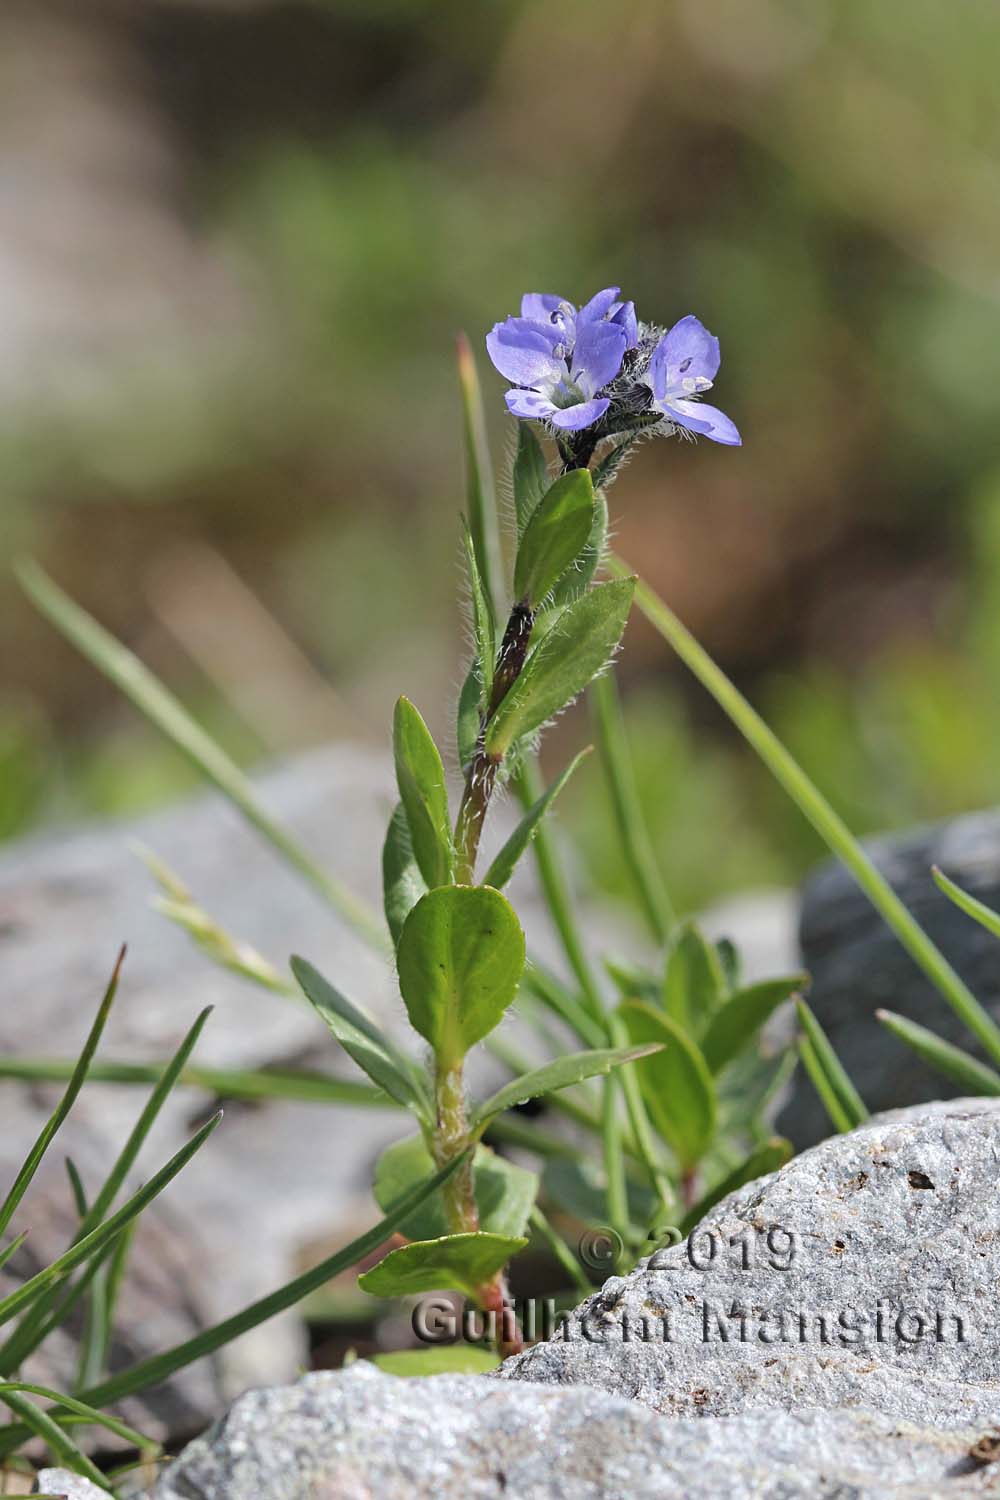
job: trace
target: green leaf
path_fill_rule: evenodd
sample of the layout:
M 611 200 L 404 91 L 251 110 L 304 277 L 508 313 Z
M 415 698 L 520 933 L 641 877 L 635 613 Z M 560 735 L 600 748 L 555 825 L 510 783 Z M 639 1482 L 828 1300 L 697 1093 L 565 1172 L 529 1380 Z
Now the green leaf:
M 43 1127 L 23 1164 L 0 1209 L 0 1236 L 5 1231 L 34 1176 L 51 1142 L 69 1113 L 82 1087 L 96 1051 L 113 1002 L 125 953 L 124 946 L 119 954 L 89 1034 L 73 1070 L 66 1089 L 56 1108 Z
M 615 986 L 622 1000 L 641 999 L 659 1005 L 662 995 L 662 981 L 655 975 L 628 960 L 606 956 L 603 960 L 604 969 Z
M 463 1342 L 417 1350 L 404 1350 L 374 1355 L 371 1362 L 384 1372 L 399 1377 L 418 1377 L 450 1373 L 473 1374 L 486 1374 L 498 1368 L 501 1362 L 496 1354 L 485 1348 Z
M 431 735 L 418 711 L 408 699 L 400 697 L 396 704 L 393 722 L 393 749 L 397 782 L 401 799 L 406 811 L 414 855 L 428 887 L 447 884 L 453 877 L 454 856 L 451 837 L 449 808 L 444 769 L 440 755 Z
M 342 886 L 323 872 L 291 835 L 271 818 L 257 799 L 254 788 L 232 760 L 142 662 L 74 602 L 35 564 L 24 560 L 16 567 L 17 578 L 31 599 L 52 624 L 158 728 L 324 898 L 359 935 L 379 953 L 385 950 L 384 936 L 372 913 Z
M 529 654 L 521 673 L 496 710 L 486 731 L 486 749 L 491 755 L 505 755 L 516 740 L 535 731 L 567 705 L 609 661 L 624 632 L 635 584 L 628 579 L 598 585 L 568 606 L 561 615 L 558 623 Z
M 414 1065 L 399 1052 L 374 1022 L 338 991 L 306 960 L 293 955 L 291 968 L 300 986 L 340 1044 L 356 1063 L 388 1095 L 423 1118 L 427 1116 L 426 1095 L 417 1082 Z
M 461 394 L 468 480 L 467 490 L 468 520 L 480 576 L 494 616 L 498 614 L 501 582 L 500 547 L 496 505 L 480 388 L 474 357 L 467 336 L 460 334 L 457 341 L 458 374 Z
M 607 502 L 602 494 L 595 494 L 594 517 L 587 541 L 575 564 L 554 587 L 550 600 L 546 603 L 545 612 L 565 606 L 585 593 L 604 558 L 607 546 L 608 518 Z
M 679 1227 L 683 1236 L 687 1236 L 696 1226 L 722 1199 L 746 1184 L 778 1169 L 790 1160 L 794 1153 L 791 1143 L 783 1137 L 773 1137 L 754 1148 L 747 1158 L 724 1178 L 714 1185 L 684 1217 Z
M 963 912 L 981 925 L 995 937 L 1000 938 L 1000 915 L 984 903 L 964 890 L 951 880 L 939 868 L 934 867 L 931 872 L 936 885 Z
M 496 653 L 495 627 L 491 609 L 479 570 L 471 533 L 466 524 L 464 536 L 469 575 L 476 660 L 479 671 L 480 700 L 484 709 L 488 703 L 492 689 L 494 661 Z
M 525 958 L 524 936 L 514 911 L 502 895 L 489 887 L 446 886 L 430 891 L 412 910 L 403 928 L 397 956 L 400 988 L 413 1028 L 430 1043 L 439 1059 L 448 1065 L 458 1061 L 472 1045 L 493 1030 L 515 997 Z
M 682 925 L 669 952 L 664 979 L 663 1002 L 667 1014 L 692 1037 L 698 1037 L 722 1002 L 726 989 L 725 975 L 717 952 L 692 922 Z
M 588 1078 L 609 1073 L 614 1068 L 659 1051 L 659 1045 L 640 1046 L 582 1051 L 556 1059 L 514 1080 L 498 1091 L 479 1107 L 474 1116 L 472 1128 L 479 1129 L 495 1116 L 528 1100 L 572 1086 Z
M 487 1147 L 478 1146 L 473 1161 L 473 1184 L 481 1229 L 498 1235 L 515 1236 L 523 1233 L 537 1193 L 538 1182 L 535 1174 L 497 1155 Z M 376 1166 L 373 1191 L 379 1207 L 384 1209 L 417 1181 L 423 1180 L 433 1169 L 433 1161 L 421 1136 L 416 1136 L 393 1144 L 383 1152 Z M 442 1193 L 438 1192 L 427 1200 L 399 1226 L 399 1232 L 412 1240 L 436 1239 L 448 1233 Z
M 361 1289 L 376 1297 L 394 1298 L 432 1290 L 454 1289 L 473 1299 L 477 1298 L 480 1288 L 487 1284 L 528 1241 L 523 1237 L 511 1237 L 480 1232 L 455 1234 L 427 1241 L 413 1242 L 390 1252 L 381 1262 L 357 1279 Z
M 477 666 L 474 662 L 468 670 L 460 692 L 456 720 L 456 736 L 459 764 L 464 771 L 472 760 L 476 752 L 482 721 L 482 693 L 481 680 Z
M 687 1170 L 696 1165 L 711 1144 L 716 1125 L 716 1097 L 710 1073 L 699 1048 L 671 1018 L 645 1002 L 631 1001 L 622 1005 L 618 1011 L 633 1042 L 637 1044 L 662 1043 L 665 1050 L 639 1060 L 635 1064 L 647 1109 L 656 1128 L 673 1149 L 683 1169 Z
M 582 760 L 590 752 L 589 747 L 581 751 L 521 820 L 492 862 L 483 883 L 499 890 L 509 881 L 519 860 L 530 844 L 543 818 Z
M 712 1073 L 717 1073 L 748 1044 L 778 1006 L 788 1000 L 809 982 L 806 973 L 762 982 L 739 991 L 723 1004 L 711 1019 L 701 1042 L 702 1051 Z
M 515 562 L 514 591 L 516 598 L 535 610 L 578 557 L 587 543 L 593 526 L 595 501 L 591 476 L 588 469 L 577 469 L 563 475 L 551 485 L 534 511 L 524 530 Z
M 933 1069 L 957 1084 L 970 1095 L 1000 1095 L 1000 1074 L 965 1051 L 944 1040 L 928 1029 L 898 1014 L 880 1009 L 875 1012 L 878 1021 L 908 1046 Z
M 803 1000 L 797 1000 L 796 1007 L 798 1017 L 812 1052 L 813 1059 L 826 1080 L 829 1089 L 837 1100 L 844 1115 L 849 1120 L 851 1128 L 861 1125 L 868 1117 L 868 1110 L 839 1060 L 823 1029 L 813 1013 Z
M 520 536 L 549 486 L 548 470 L 541 446 L 529 423 L 520 419 L 517 424 L 517 446 L 513 467 L 513 491 L 517 530 Z
M 391 817 L 382 853 L 383 896 L 385 916 L 393 938 L 394 944 L 398 944 L 403 925 L 410 910 L 428 889 L 414 855 L 407 816 L 403 803 L 398 803 Z

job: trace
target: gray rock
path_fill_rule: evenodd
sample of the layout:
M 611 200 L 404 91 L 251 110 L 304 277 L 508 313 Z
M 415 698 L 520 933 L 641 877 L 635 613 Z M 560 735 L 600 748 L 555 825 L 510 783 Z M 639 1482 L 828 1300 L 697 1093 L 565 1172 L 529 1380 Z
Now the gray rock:
M 698 1413 L 723 1417 L 758 1408 L 866 1406 L 894 1419 L 945 1426 L 992 1421 L 1000 1412 L 1000 1349 L 996 1335 L 996 1294 L 1000 1276 L 1000 1102 L 960 1099 L 881 1115 L 850 1135 L 834 1137 L 723 1200 L 686 1242 L 640 1263 L 629 1277 L 612 1279 L 569 1317 L 560 1333 L 503 1366 L 503 1379 L 594 1386 L 673 1416 Z
M 881 1028 L 873 1017 L 878 1006 L 896 1010 L 981 1056 L 977 1044 L 909 956 L 839 862 L 823 865 L 805 884 L 800 924 L 802 958 L 814 981 L 809 1000 L 870 1109 L 876 1110 L 949 1095 L 954 1089 Z M 1000 812 L 992 809 L 865 844 L 878 867 L 987 1009 L 1000 1020 L 1000 948 L 993 937 L 957 909 L 934 885 L 930 869 L 937 864 L 954 880 L 993 907 L 1000 907 Z M 780 1127 L 801 1147 L 821 1139 L 829 1130 L 829 1122 L 813 1090 L 803 1081 L 779 1120 Z
M 961 1099 L 882 1115 L 854 1133 L 827 1142 L 721 1202 L 689 1240 L 643 1263 L 628 1277 L 612 1279 L 568 1318 L 561 1333 L 505 1365 L 496 1377 L 448 1376 L 401 1382 L 361 1362 L 341 1372 L 313 1374 L 294 1386 L 251 1391 L 161 1476 L 152 1500 L 447 1500 L 552 1500 L 570 1493 L 577 1499 L 738 1500 L 944 1500 L 998 1493 L 995 1464 L 978 1462 L 970 1450 L 994 1433 L 1000 1408 L 1000 1353 L 994 1328 L 1000 1270 L 1000 1103 Z
M 968 1449 L 981 1435 L 976 1429 L 940 1434 L 867 1411 L 752 1411 L 719 1420 L 666 1420 L 639 1404 L 596 1391 L 499 1382 L 476 1376 L 443 1376 L 401 1381 L 360 1362 L 343 1372 L 310 1374 L 295 1386 L 249 1392 L 207 1435 L 191 1444 L 157 1484 L 153 1500 L 431 1500 L 564 1500 L 643 1500 L 765 1500 L 871 1500 L 963 1497 L 987 1493 L 988 1473 L 975 1471 Z
M 62 1468 L 41 1469 L 36 1478 L 35 1493 L 62 1496 L 67 1500 L 108 1500 L 108 1491 L 100 1488 L 87 1478 Z

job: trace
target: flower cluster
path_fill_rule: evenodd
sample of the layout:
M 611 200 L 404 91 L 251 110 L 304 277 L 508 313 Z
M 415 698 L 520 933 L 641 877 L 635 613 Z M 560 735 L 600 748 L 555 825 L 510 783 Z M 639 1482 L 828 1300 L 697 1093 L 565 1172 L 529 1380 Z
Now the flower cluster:
M 618 287 L 602 290 L 579 308 L 557 295 L 530 293 L 523 296 L 520 314 L 495 325 L 485 340 L 493 365 L 512 384 L 505 397 L 508 408 L 516 417 L 546 422 L 559 434 L 582 433 L 586 428 L 599 438 L 641 429 L 673 433 L 679 428 L 729 446 L 742 443 L 737 428 L 725 414 L 700 399 L 712 386 L 720 364 L 719 342 L 694 315 L 685 316 L 667 331 L 638 322 L 633 302 L 620 300 Z

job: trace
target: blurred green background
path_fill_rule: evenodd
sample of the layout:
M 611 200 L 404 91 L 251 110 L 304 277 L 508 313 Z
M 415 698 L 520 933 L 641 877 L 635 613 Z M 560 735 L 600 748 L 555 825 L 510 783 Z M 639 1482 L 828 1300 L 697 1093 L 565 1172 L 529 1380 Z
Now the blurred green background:
M 675 442 L 646 445 L 610 495 L 617 542 L 746 689 L 858 832 L 997 801 L 1000 631 L 1000 118 L 996 87 L 1000 6 L 981 0 L 478 0 L 472 4 L 385 0 L 146 0 L 6 0 L 0 18 L 0 447 L 4 556 L 32 552 L 77 598 L 135 647 L 248 764 L 334 735 L 384 744 L 392 699 L 404 688 L 443 732 L 462 676 L 457 526 L 464 491 L 452 340 L 463 326 L 476 344 L 527 288 L 579 299 L 615 282 L 661 323 L 695 311 L 723 341 L 718 400 L 745 434 L 741 451 Z M 795 879 L 820 852 L 814 838 L 651 633 L 634 621 L 621 667 L 646 809 L 678 903 L 689 908 L 738 887 Z M 186 769 L 40 621 L 6 575 L 0 582 L 0 835 L 90 814 L 127 814 L 189 786 Z M 623 887 L 591 765 L 563 805 L 607 891 Z M 496 454 L 509 442 L 500 379 L 481 363 Z M 588 733 L 577 710 L 547 746 L 553 763 Z

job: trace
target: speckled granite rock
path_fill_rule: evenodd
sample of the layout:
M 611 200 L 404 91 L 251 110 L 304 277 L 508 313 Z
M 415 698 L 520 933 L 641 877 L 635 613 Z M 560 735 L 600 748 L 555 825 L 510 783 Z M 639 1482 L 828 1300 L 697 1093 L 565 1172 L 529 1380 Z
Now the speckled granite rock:
M 834 1137 L 724 1200 L 685 1243 L 646 1260 L 627 1278 L 613 1278 L 570 1316 L 562 1333 L 503 1366 L 503 1379 L 560 1384 L 580 1383 L 632 1398 L 664 1414 L 728 1416 L 758 1407 L 867 1406 L 892 1418 L 944 1426 L 995 1421 L 1000 1414 L 1000 1342 L 997 1335 L 997 1291 L 1000 1284 L 1000 1103 L 988 1100 L 958 1100 L 884 1114 L 850 1135 Z
M 40 1471 L 36 1479 L 35 1493 L 64 1496 L 66 1500 L 108 1500 L 108 1492 L 100 1488 L 88 1479 L 63 1468 L 53 1468 Z
M 295 1386 L 250 1392 L 204 1437 L 191 1444 L 157 1484 L 153 1500 L 443 1500 L 638 1500 L 765 1500 L 877 1500 L 889 1497 L 930 1500 L 986 1494 L 989 1477 L 968 1456 L 980 1433 L 974 1430 L 939 1434 L 864 1411 L 751 1412 L 710 1423 L 696 1418 L 668 1422 L 642 1406 L 591 1390 L 507 1384 L 475 1376 L 443 1376 L 401 1381 L 360 1362 L 343 1372 L 311 1374 Z
M 575 1500 L 707 1500 L 725 1494 L 731 1500 L 956 1500 L 1000 1492 L 1000 1469 L 971 1455 L 1000 1419 L 1000 1347 L 995 1330 L 1000 1257 L 1000 1103 L 961 1099 L 882 1115 L 855 1132 L 827 1142 L 720 1203 L 686 1244 L 661 1253 L 625 1278 L 613 1278 L 568 1318 L 563 1333 L 504 1366 L 498 1377 L 448 1376 L 401 1382 L 361 1362 L 341 1372 L 310 1375 L 297 1385 L 249 1392 L 160 1478 L 153 1500 L 466 1500 L 552 1500 L 571 1493 Z
M 799 935 L 803 962 L 814 978 L 809 1000 L 870 1108 L 876 1110 L 947 1096 L 953 1089 L 878 1025 L 873 1013 L 878 1006 L 896 1010 L 975 1052 L 975 1042 L 904 950 L 842 865 L 832 862 L 822 865 L 804 886 Z M 1000 950 L 995 939 L 956 908 L 936 887 L 930 873 L 934 864 L 990 906 L 1000 907 L 1000 810 L 989 810 L 866 842 L 867 851 L 906 904 L 990 1012 L 1000 1020 Z M 814 1091 L 806 1084 L 795 1089 L 779 1123 L 800 1148 L 824 1137 L 830 1125 Z

